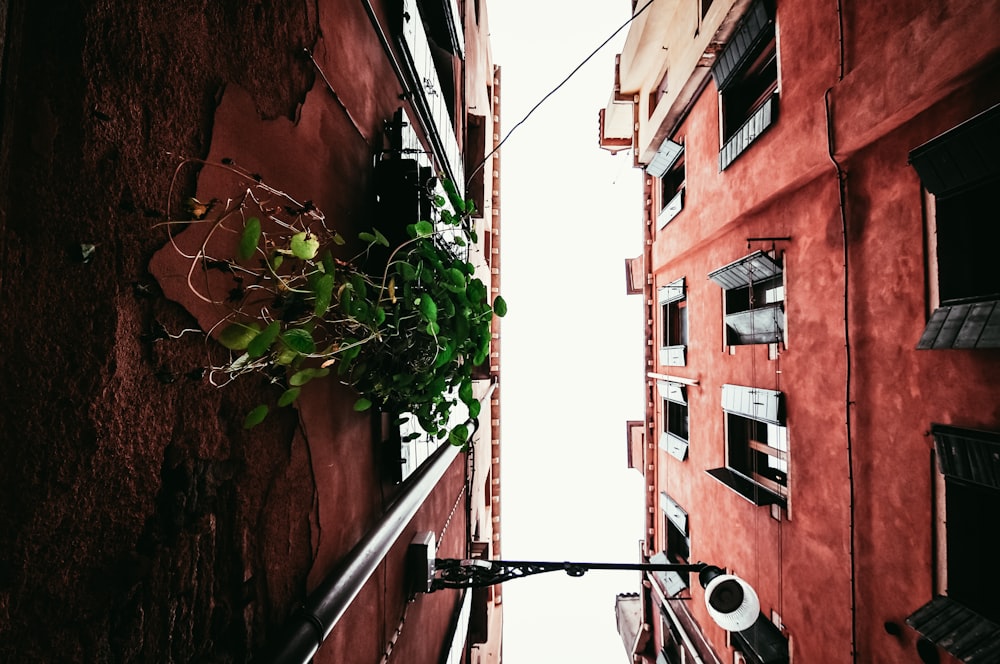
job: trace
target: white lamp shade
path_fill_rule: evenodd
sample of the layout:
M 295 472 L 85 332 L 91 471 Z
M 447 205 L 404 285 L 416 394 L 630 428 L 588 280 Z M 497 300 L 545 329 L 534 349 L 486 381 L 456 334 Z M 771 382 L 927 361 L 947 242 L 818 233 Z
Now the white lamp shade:
M 705 601 L 710 617 L 720 626 L 728 631 L 742 631 L 752 626 L 760 614 L 760 602 L 756 593 L 748 583 L 738 577 L 728 574 L 722 574 L 712 579 L 705 588 Z

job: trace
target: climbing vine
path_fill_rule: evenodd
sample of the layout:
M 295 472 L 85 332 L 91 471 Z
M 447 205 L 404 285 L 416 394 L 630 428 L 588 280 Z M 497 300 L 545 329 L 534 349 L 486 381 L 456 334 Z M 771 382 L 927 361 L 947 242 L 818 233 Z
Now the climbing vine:
M 446 427 L 453 408 L 461 401 L 475 419 L 481 406 L 473 394 L 472 371 L 489 357 L 492 317 L 505 315 L 508 306 L 500 295 L 490 302 L 488 288 L 475 274 L 475 266 L 462 257 L 458 249 L 478 240 L 471 224 L 472 202 L 463 199 L 451 182 L 442 179 L 437 193 L 430 192 L 435 217 L 407 225 L 401 239 L 394 244 L 375 226 L 349 239 L 329 227 L 323 213 L 309 202 L 302 203 L 229 164 L 221 165 L 248 182 L 242 194 L 223 203 L 188 200 L 188 212 L 195 222 L 210 224 L 202 244 L 192 252 L 182 250 L 171 233 L 170 242 L 188 262 L 187 286 L 202 301 L 225 305 L 226 315 L 211 332 L 229 352 L 227 360 L 209 367 L 210 380 L 218 386 L 247 373 L 263 374 L 282 389 L 273 405 L 281 408 L 293 404 L 309 381 L 332 376 L 357 389 L 356 411 L 374 407 L 395 413 L 411 413 L 426 433 L 462 446 L 469 439 L 467 426 Z M 229 290 L 222 298 L 199 285 L 198 272 L 213 273 Z M 268 415 L 272 404 L 260 404 L 246 415 L 244 427 L 254 427 Z M 229 233 L 232 241 L 217 244 L 231 248 L 227 255 L 214 255 L 212 237 Z M 399 227 L 392 219 L 384 219 L 386 227 Z

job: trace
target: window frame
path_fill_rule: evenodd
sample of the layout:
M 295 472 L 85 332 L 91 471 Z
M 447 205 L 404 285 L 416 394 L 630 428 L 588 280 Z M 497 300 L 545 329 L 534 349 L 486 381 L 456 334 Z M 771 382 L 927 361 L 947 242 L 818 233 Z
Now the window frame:
M 1000 235 L 991 215 L 994 208 L 990 199 L 1000 180 L 1000 165 L 994 156 L 1000 149 L 1000 104 L 996 104 L 909 152 L 908 162 L 915 169 L 923 187 L 925 204 L 928 294 L 932 310 L 916 348 L 922 350 L 1000 348 L 1000 280 L 992 269 L 993 261 L 987 248 L 995 246 Z M 983 233 L 991 234 L 984 241 Z
M 1000 433 L 933 423 L 931 427 L 938 471 L 935 475 L 935 536 L 938 542 L 936 587 L 938 594 L 906 618 L 906 623 L 930 641 L 963 660 L 976 651 L 1000 651 L 1000 611 L 984 599 L 994 596 L 1000 586 L 1000 573 L 992 563 L 999 536 L 988 519 L 1000 506 Z M 972 643 L 959 637 L 973 631 L 983 637 Z M 984 528 L 990 535 L 984 540 Z
M 683 210 L 686 196 L 686 181 L 685 150 L 683 149 L 670 167 L 659 179 L 659 201 L 660 207 L 657 217 L 657 229 L 661 230 L 677 216 Z
M 711 272 L 708 277 L 723 289 L 723 319 L 724 347 L 780 343 L 787 347 L 787 324 L 785 314 L 786 292 L 786 276 L 783 253 L 776 257 L 770 253 L 759 250 Z M 764 299 L 762 306 L 757 304 L 758 299 Z M 755 280 L 755 275 L 759 275 L 759 280 Z
M 757 0 L 750 7 L 740 21 L 712 69 L 712 75 L 718 91 L 719 133 L 720 138 L 719 171 L 723 171 L 777 121 L 780 91 L 780 64 L 777 33 L 772 4 L 767 0 Z M 747 101 L 748 88 L 752 97 Z M 754 85 L 758 80 L 764 83 Z
M 658 444 L 660 448 L 678 460 L 683 462 L 687 460 L 690 437 L 690 412 L 687 397 L 686 388 L 683 384 L 667 381 L 658 381 L 657 387 L 661 400 L 661 430 Z M 671 431 L 671 420 L 670 416 L 671 406 L 676 411 L 683 409 L 687 437 L 682 436 L 678 433 Z
M 661 564 L 670 563 L 677 563 L 686 564 L 691 557 L 691 540 L 688 513 L 672 498 L 664 491 L 660 491 L 659 504 L 661 516 L 662 531 L 660 536 L 661 550 L 649 558 L 649 562 Z M 651 573 L 657 578 L 665 596 L 669 598 L 674 597 L 688 588 L 687 575 L 671 571 L 656 571 Z M 672 540 L 676 543 L 678 536 L 683 540 L 685 546 L 684 557 L 669 548 Z M 676 533 L 673 538 L 669 537 L 672 527 Z
M 660 308 L 660 332 L 659 363 L 663 366 L 686 366 L 686 362 L 688 339 L 690 329 L 686 290 L 686 278 L 682 277 L 659 288 L 657 301 Z M 675 340 L 684 342 L 679 344 L 669 344 Z M 682 322 L 677 324 L 682 317 Z
M 775 505 L 787 509 L 790 493 L 792 462 L 785 412 L 784 396 L 782 392 L 761 388 L 724 384 L 722 388 L 722 407 L 724 415 L 725 457 L 725 467 L 706 470 L 708 474 L 756 506 Z M 733 417 L 751 420 L 769 427 L 776 427 L 775 431 L 784 441 L 780 456 L 784 466 L 784 484 L 754 474 L 750 459 L 756 460 L 758 455 L 773 458 L 766 451 L 754 450 L 749 445 L 751 439 L 743 434 L 748 428 L 734 431 Z M 732 451 L 734 447 L 746 446 L 745 462 L 735 458 Z

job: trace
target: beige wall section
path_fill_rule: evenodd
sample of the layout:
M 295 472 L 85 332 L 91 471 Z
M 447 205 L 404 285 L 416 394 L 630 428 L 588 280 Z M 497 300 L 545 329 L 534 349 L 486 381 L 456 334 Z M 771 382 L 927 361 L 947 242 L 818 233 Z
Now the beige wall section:
M 475 276 L 488 285 L 491 301 L 500 293 L 500 153 L 491 153 L 500 142 L 500 71 L 493 61 L 489 40 L 489 26 L 486 0 L 464 0 L 464 27 L 466 36 L 465 89 L 468 113 L 479 117 L 484 124 L 478 130 L 484 138 L 483 155 L 484 163 L 467 163 L 467 186 L 478 174 L 482 183 L 482 207 L 473 218 L 478 240 L 471 249 L 470 260 L 476 267 Z M 494 318 L 490 356 L 487 361 L 488 377 L 475 382 L 475 394 L 483 404 L 470 465 L 470 524 L 472 536 L 472 556 L 500 558 L 500 513 L 500 322 Z M 470 627 L 470 664 L 500 664 L 502 648 L 502 601 L 500 585 L 473 595 L 472 611 L 475 628 Z M 466 145 L 469 154 L 475 154 L 473 145 Z
M 604 138 L 625 137 L 626 128 L 635 129 L 637 136 L 634 145 L 638 163 L 647 164 L 663 141 L 671 134 L 686 114 L 690 105 L 708 83 L 715 55 L 725 43 L 751 0 L 714 0 L 703 19 L 698 0 L 656 1 L 636 18 L 630 29 L 619 59 L 616 86 L 605 112 Z M 666 94 L 650 109 L 651 95 L 665 75 L 668 82 Z M 635 122 L 631 99 L 638 105 L 638 123 Z M 636 10 L 642 9 L 646 2 L 640 1 Z

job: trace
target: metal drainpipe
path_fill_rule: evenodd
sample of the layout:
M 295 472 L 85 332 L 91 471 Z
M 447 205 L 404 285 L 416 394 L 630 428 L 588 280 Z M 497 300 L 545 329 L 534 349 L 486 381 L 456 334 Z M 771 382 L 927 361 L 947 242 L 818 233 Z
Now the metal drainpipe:
M 301 609 L 293 615 L 283 640 L 263 661 L 279 663 L 306 663 L 311 659 L 374 572 L 382 562 L 405 528 L 460 452 L 460 447 L 447 444 L 441 446 L 409 479 L 406 486 L 377 524 L 354 548 L 343 561 L 306 599 Z

